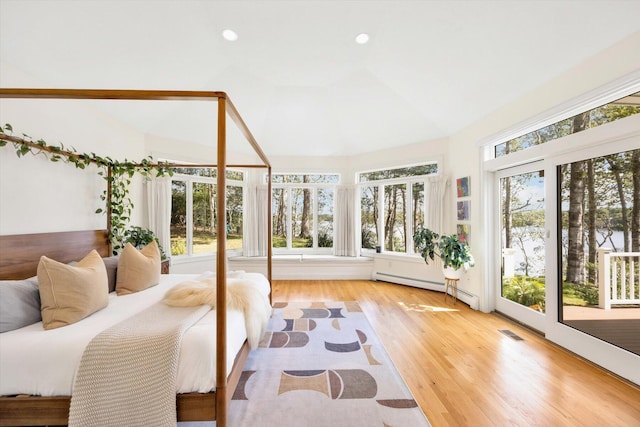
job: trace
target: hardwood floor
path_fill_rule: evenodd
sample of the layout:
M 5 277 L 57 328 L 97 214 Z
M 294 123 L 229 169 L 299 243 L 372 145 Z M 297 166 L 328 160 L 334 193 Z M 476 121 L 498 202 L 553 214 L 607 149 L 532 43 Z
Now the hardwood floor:
M 395 364 L 431 423 L 434 427 L 447 426 L 640 426 L 640 388 L 624 381 L 546 340 L 538 334 L 499 316 L 472 310 L 460 301 L 454 305 L 450 297 L 444 303 L 444 294 L 405 286 L 379 282 L 351 281 L 273 281 L 273 301 L 358 301 Z M 516 334 L 524 340 L 515 340 L 499 331 L 507 329 Z

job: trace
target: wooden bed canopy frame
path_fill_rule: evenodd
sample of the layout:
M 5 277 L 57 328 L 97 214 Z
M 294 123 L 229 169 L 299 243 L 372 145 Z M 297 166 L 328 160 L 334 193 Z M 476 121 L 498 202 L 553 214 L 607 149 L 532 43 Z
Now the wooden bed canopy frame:
M 101 100 L 186 101 L 205 101 L 217 103 L 217 163 L 197 166 L 217 167 L 217 188 L 226 188 L 226 167 L 255 168 L 266 168 L 268 175 L 268 194 L 271 194 L 271 166 L 267 158 L 226 93 L 222 92 L 196 91 L 99 90 L 71 89 L 14 89 L 0 88 L 0 98 Z M 92 249 L 97 249 L 102 256 L 108 256 L 110 252 L 109 232 L 110 219 L 106 229 L 101 230 L 80 231 L 0 236 L 0 280 L 28 278 L 35 275 L 40 255 L 46 255 L 62 262 L 81 259 Z M 218 427 L 226 427 L 227 409 L 249 352 L 249 348 L 246 342 L 236 357 L 231 374 L 226 376 L 226 310 L 216 310 L 216 390 L 209 393 L 186 393 L 177 395 L 177 421 L 202 421 L 215 420 Z M 66 425 L 68 420 L 70 396 L 1 396 L 0 401 L 0 426 L 57 425 Z M 224 191 L 217 191 L 217 254 L 216 265 L 217 307 L 226 307 L 226 203 Z M 263 163 L 259 165 L 227 165 L 226 119 L 228 114 Z M 272 246 L 271 221 L 267 220 L 267 278 L 270 284 L 272 280 Z M 271 218 L 271 204 L 267 203 L 267 216 Z

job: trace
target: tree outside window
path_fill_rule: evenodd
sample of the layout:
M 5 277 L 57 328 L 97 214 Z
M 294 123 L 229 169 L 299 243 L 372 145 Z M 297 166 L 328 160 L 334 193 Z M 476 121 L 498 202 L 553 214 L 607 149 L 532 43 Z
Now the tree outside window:
M 429 175 L 436 174 L 438 170 L 437 163 L 431 162 L 425 164 L 358 173 L 358 180 L 360 184 L 360 203 L 361 247 L 363 251 L 372 250 L 383 250 L 387 252 L 412 254 L 416 252 L 412 242 L 413 233 L 425 220 L 425 181 Z
M 176 169 L 172 181 L 172 196 L 170 229 L 171 241 L 171 255 L 176 256 L 186 256 L 215 253 L 217 249 L 216 186 L 216 168 L 195 168 L 185 167 Z M 226 212 L 227 232 L 226 236 L 227 250 L 241 250 L 243 235 L 243 211 L 244 175 L 242 171 L 228 170 L 226 176 L 228 184 L 226 190 Z
M 339 174 L 273 174 L 272 179 L 272 204 L 273 248 L 289 251 L 300 251 L 329 249 L 333 247 L 333 218 L 335 185 L 339 183 Z

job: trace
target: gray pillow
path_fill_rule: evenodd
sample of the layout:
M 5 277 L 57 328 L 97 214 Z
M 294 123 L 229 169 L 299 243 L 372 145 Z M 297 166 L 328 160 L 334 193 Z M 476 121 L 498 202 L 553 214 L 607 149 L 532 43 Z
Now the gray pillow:
M 108 278 L 109 292 L 110 293 L 116 290 L 116 277 L 118 264 L 119 256 L 110 256 L 112 257 L 103 258 L 104 263 L 106 268 Z
M 38 322 L 42 320 L 41 314 L 40 299 L 37 276 L 28 279 L 12 281 L 0 281 L 0 333 L 17 329 Z
M 119 255 L 114 256 L 102 258 L 107 272 L 108 280 L 108 292 L 110 293 L 115 291 L 116 287 L 117 270 L 119 258 Z M 77 264 L 77 261 L 73 261 L 68 263 L 69 265 L 74 266 Z

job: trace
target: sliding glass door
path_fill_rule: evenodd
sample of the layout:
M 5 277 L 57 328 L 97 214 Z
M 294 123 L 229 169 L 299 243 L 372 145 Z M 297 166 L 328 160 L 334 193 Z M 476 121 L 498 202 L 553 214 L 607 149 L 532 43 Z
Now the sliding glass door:
M 491 261 L 488 265 L 491 288 L 487 291 L 489 307 L 544 333 L 547 339 L 623 377 L 640 384 L 640 108 L 635 94 L 628 97 L 557 122 L 496 146 L 494 156 L 485 161 L 486 181 L 494 186 L 487 199 L 487 246 Z
M 625 378 L 640 384 L 640 259 L 640 120 L 632 117 L 619 124 L 609 124 L 589 140 L 589 134 L 573 143 L 582 143 L 579 149 L 569 150 L 548 158 L 547 176 L 556 184 L 555 213 L 550 225 L 556 249 L 553 263 L 559 267 L 554 279 L 550 278 L 547 286 L 557 288 L 550 296 L 555 298 L 555 308 L 549 300 L 548 312 L 550 316 L 546 333 L 547 338 Z
M 500 270 L 500 278 L 496 293 L 496 309 L 501 312 L 541 331 L 545 329 L 544 314 L 546 310 L 545 261 L 545 220 L 544 173 L 540 162 L 501 171 L 496 174 L 496 184 L 498 188 L 501 263 Z
M 558 221 L 561 226 L 560 283 L 562 299 L 559 321 L 582 332 L 636 354 L 640 356 L 640 148 L 564 163 L 558 166 L 558 178 L 560 185 L 560 209 Z

